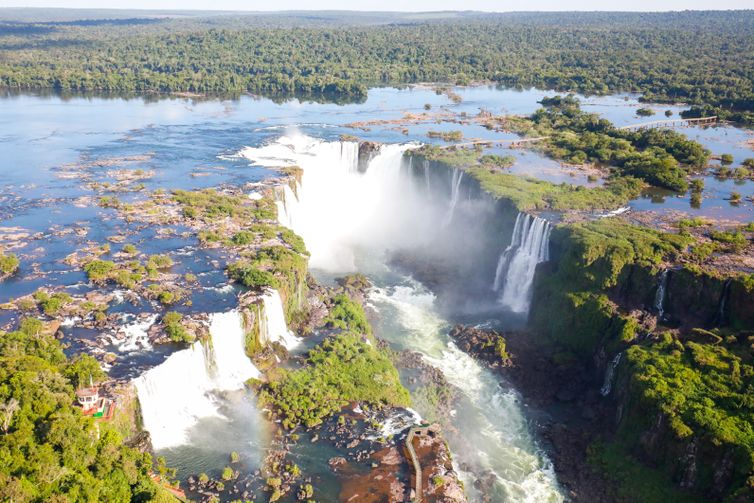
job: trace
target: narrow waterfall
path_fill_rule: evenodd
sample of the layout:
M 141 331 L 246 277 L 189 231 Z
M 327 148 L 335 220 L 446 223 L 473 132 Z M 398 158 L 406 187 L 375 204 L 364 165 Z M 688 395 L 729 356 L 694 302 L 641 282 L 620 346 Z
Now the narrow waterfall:
M 726 304 L 729 293 L 731 283 L 731 279 L 727 279 L 724 284 L 723 291 L 719 303 L 717 313 L 714 320 L 713 325 L 718 327 L 724 324 L 725 320 L 725 312 Z
M 658 319 L 661 320 L 664 318 L 664 302 L 666 294 L 669 272 L 668 268 L 662 271 L 662 272 L 659 278 L 658 286 L 655 297 L 654 305 L 657 311 L 658 315 Z
M 224 313 L 213 313 L 210 318 L 210 331 L 212 343 L 212 352 L 214 356 L 214 366 L 212 370 L 213 383 L 217 389 L 228 390 L 241 388 L 250 377 L 259 377 L 260 373 L 246 355 L 244 351 L 245 335 L 241 316 L 236 310 Z
M 294 227 L 296 218 L 295 217 L 296 211 L 298 207 L 298 197 L 291 187 L 285 183 L 281 188 L 282 192 L 281 196 L 277 197 L 275 203 L 277 208 L 278 220 L 280 224 L 292 229 Z
M 153 446 L 156 450 L 188 444 L 190 431 L 202 417 L 220 417 L 217 400 L 211 392 L 215 390 L 232 390 L 241 388 L 246 379 L 259 376 L 259 372 L 244 354 L 244 334 L 240 313 L 233 312 L 213 314 L 211 318 L 209 343 L 196 342 L 186 349 L 173 353 L 160 365 L 151 369 L 134 380 L 137 391 L 145 428 L 150 432 Z
M 278 291 L 273 289 L 267 289 L 262 297 L 264 308 L 264 318 L 260 317 L 260 336 L 264 343 L 278 342 L 289 350 L 301 343 L 300 339 L 294 336 L 287 326 L 281 298 Z
M 431 195 L 430 171 L 430 165 L 428 160 L 424 158 L 423 165 L 423 169 L 425 181 L 427 195 Z
M 459 197 L 461 183 L 463 176 L 463 171 L 460 169 L 454 169 L 453 171 L 451 183 L 451 194 L 449 207 L 442 224 L 446 228 L 452 221 Z
M 621 360 L 623 352 L 619 352 L 609 363 L 606 369 L 604 380 L 603 384 L 600 391 L 602 396 L 606 396 L 610 394 L 614 378 L 615 372 Z
M 513 312 L 522 313 L 528 312 L 531 299 L 531 289 L 534 275 L 537 264 L 549 260 L 549 239 L 551 227 L 548 221 L 542 218 L 522 213 L 518 213 L 510 245 L 503 251 L 498 262 L 493 288 L 497 291 L 503 290 L 499 301 Z

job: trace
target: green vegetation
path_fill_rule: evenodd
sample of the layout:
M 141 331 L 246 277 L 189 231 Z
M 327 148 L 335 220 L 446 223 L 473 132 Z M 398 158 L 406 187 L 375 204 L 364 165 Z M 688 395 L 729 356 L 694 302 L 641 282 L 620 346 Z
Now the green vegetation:
M 655 111 L 649 108 L 640 108 L 636 110 L 636 115 L 642 117 L 648 117 L 654 115 Z
M 608 348 L 617 350 L 635 338 L 638 328 L 634 320 L 621 314 L 606 293 L 624 283 L 636 264 L 652 269 L 683 254 L 694 239 L 687 234 L 670 234 L 612 219 L 604 219 L 592 222 L 558 226 L 552 231 L 551 244 L 561 250 L 557 271 L 539 277 L 535 285 L 537 302 L 533 307 L 530 320 L 532 325 L 551 340 L 563 345 L 581 357 L 588 358 L 600 343 L 606 344 Z
M 60 310 L 70 303 L 72 299 L 70 295 L 62 292 L 56 292 L 51 295 L 42 290 L 39 290 L 33 294 L 34 299 L 46 315 L 50 316 L 54 316 L 59 313 Z
M 654 185 L 678 191 L 686 191 L 687 168 L 700 168 L 706 165 L 710 154 L 698 143 L 687 139 L 683 134 L 667 129 L 642 129 L 635 131 L 615 128 L 610 122 L 596 115 L 581 111 L 576 98 L 553 99 L 545 102 L 545 106 L 531 116 L 535 135 L 550 137 L 542 143 L 545 152 L 551 157 L 579 164 L 587 161 L 616 167 L 614 171 L 621 176 L 634 176 Z
M 563 183 L 558 185 L 546 181 L 494 171 L 481 167 L 474 167 L 466 171 L 479 181 L 483 189 L 497 198 L 509 200 L 520 211 L 549 209 L 556 210 L 586 210 L 614 208 L 626 203 L 640 193 L 643 183 L 630 177 L 619 178 L 609 181 L 605 187 L 590 188 Z
M 138 254 L 138 251 L 136 247 L 132 244 L 125 244 L 122 249 L 123 253 L 130 255 L 134 255 Z
M 117 22 L 70 21 L 65 23 L 10 23 L 0 38 L 0 48 L 5 56 L 0 68 L 0 84 L 14 88 L 47 88 L 60 90 L 157 91 L 290 93 L 363 99 L 367 85 L 441 81 L 463 83 L 486 78 L 508 87 L 571 90 L 589 94 L 622 91 L 642 92 L 645 100 L 708 104 L 731 117 L 745 120 L 752 109 L 752 79 L 748 70 L 754 66 L 752 15 L 749 11 L 728 12 L 638 13 L 560 13 L 462 14 L 455 17 L 380 19 L 374 27 L 375 21 L 333 19 L 321 16 L 230 16 L 207 19 L 121 20 Z
M 224 194 L 212 189 L 207 189 L 199 191 L 192 191 L 176 190 L 173 194 L 173 200 L 182 206 L 184 216 L 205 221 L 211 221 L 228 217 L 234 218 L 244 222 L 255 220 L 275 220 L 277 215 L 274 203 L 270 198 L 265 198 L 254 200 L 238 195 Z
M 363 341 L 360 335 L 348 332 L 327 339 L 308 353 L 306 367 L 292 371 L 282 371 L 278 379 L 269 383 L 260 394 L 260 401 L 272 407 L 281 419 L 284 427 L 290 429 L 302 424 L 308 428 L 318 425 L 327 417 L 337 412 L 350 401 L 356 401 L 375 406 L 407 406 L 410 402 L 409 393 L 400 383 L 397 371 L 386 353 Z
M 751 364 L 749 342 L 742 336 L 729 338 L 730 344 L 720 345 L 722 338 L 713 333 L 706 344 L 675 339 L 666 333 L 657 344 L 630 347 L 627 353 L 631 376 L 630 390 L 639 397 L 641 410 L 657 411 L 664 416 L 673 438 L 670 443 L 694 437 L 704 446 L 715 447 L 709 455 L 721 458 L 727 453 L 732 454 L 734 474 L 733 488 L 744 486 L 754 474 L 754 460 L 751 455 L 754 450 L 754 404 L 751 391 L 754 386 L 754 368 Z M 654 416 L 635 413 L 630 419 L 636 423 L 624 428 L 623 435 L 629 439 L 634 435 L 638 436 L 643 427 L 649 428 Z M 700 480 L 711 480 L 719 462 L 699 464 Z M 671 460 L 672 450 L 668 456 L 657 455 L 669 469 L 677 464 L 677 458 Z M 751 495 L 754 488 L 749 487 L 747 494 Z
M 186 329 L 183 324 L 183 314 L 173 311 L 171 311 L 164 314 L 161 322 L 166 333 L 172 342 L 181 342 L 190 343 L 195 340 L 195 336 Z
M 460 131 L 449 131 L 443 132 L 433 131 L 429 131 L 426 135 L 430 138 L 438 138 L 442 140 L 448 142 L 460 142 L 463 138 L 463 133 Z
M 19 267 L 20 262 L 15 254 L 8 254 L 0 253 L 0 273 L 3 276 L 9 276 L 16 273 Z
M 733 163 L 734 159 L 732 155 L 730 154 L 722 154 L 720 157 L 721 164 L 725 165 L 729 165 Z
M 479 160 L 480 165 L 487 168 L 507 168 L 513 165 L 515 161 L 515 157 L 510 155 L 502 156 L 492 154 L 488 154 L 482 156 Z
M 689 493 L 678 490 L 669 483 L 662 472 L 646 467 L 634 459 L 629 450 L 622 446 L 615 443 L 606 443 L 596 442 L 588 447 L 588 462 L 602 473 L 605 478 L 615 483 L 615 491 L 613 495 L 616 501 L 628 503 L 638 501 L 646 503 L 702 503 L 703 499 L 693 497 Z
M 371 334 L 371 328 L 363 308 L 346 294 L 338 294 L 333 298 L 329 313 L 324 322 L 325 326 L 363 334 Z
M 38 320 L 25 319 L 17 331 L 0 335 L 0 470 L 0 498 L 4 501 L 172 501 L 150 479 L 149 474 L 152 464 L 150 456 L 124 446 L 123 437 L 107 423 L 96 424 L 93 419 L 85 417 L 73 406 L 75 385 L 88 384 L 90 372 L 94 381 L 101 378 L 101 370 L 91 357 L 80 356 L 70 363 L 65 357 L 57 341 L 42 331 L 42 325 Z

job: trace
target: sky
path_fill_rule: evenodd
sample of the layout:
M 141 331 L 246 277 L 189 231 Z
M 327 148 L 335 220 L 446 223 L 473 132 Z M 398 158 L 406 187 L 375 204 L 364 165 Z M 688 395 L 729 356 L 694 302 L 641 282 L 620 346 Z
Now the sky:
M 428 11 L 449 10 L 510 11 L 616 10 L 648 11 L 693 10 L 750 9 L 754 7 L 752 0 L 638 0 L 610 3 L 603 0 L 489 0 L 361 0 L 355 1 L 321 0 L 277 0 L 272 2 L 255 0 L 0 0 L 0 7 L 56 7 L 79 8 L 160 9 L 201 10 L 238 10 L 267 11 L 290 10 L 356 10 L 379 11 Z

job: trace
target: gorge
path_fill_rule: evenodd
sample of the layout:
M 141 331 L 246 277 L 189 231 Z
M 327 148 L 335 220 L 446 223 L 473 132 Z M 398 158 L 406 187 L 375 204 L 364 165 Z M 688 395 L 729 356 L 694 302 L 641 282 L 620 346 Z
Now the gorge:
M 427 89 L 375 90 L 366 105 L 279 104 L 248 99 L 228 103 L 183 101 L 149 103 L 141 115 L 122 117 L 130 126 L 98 137 L 83 133 L 75 149 L 57 153 L 72 162 L 54 168 L 54 183 L 20 197 L 26 210 L 7 222 L 2 239 L 20 258 L 22 272 L 3 283 L 10 297 L 2 318 L 8 328 L 31 313 L 63 341 L 68 355 L 89 354 L 115 378 L 102 388 L 125 394 L 132 379 L 139 407 L 119 397 L 120 411 L 140 418 L 152 441 L 150 451 L 174 469 L 189 497 L 207 501 L 269 498 L 335 501 L 375 494 L 410 494 L 412 473 L 402 446 L 409 430 L 425 421 L 441 425 L 425 454 L 431 498 L 477 501 L 621 501 L 640 489 L 645 500 L 746 497 L 747 339 L 752 322 L 751 286 L 746 271 L 751 235 L 740 220 L 718 229 L 700 221 L 719 210 L 730 190 L 749 190 L 748 180 L 737 185 L 704 174 L 710 192 L 702 207 L 679 219 L 673 211 L 687 196 L 619 201 L 609 176 L 562 165 L 536 149 L 460 148 L 426 136 L 426 128 L 440 129 L 438 118 L 406 119 L 383 105 L 399 101 L 419 117 L 427 104 L 455 112 L 442 126 L 462 130 L 466 137 L 508 135 L 479 125 L 490 117 L 473 107 L 527 102 L 532 114 L 545 94 L 470 87 L 455 89 L 470 105 Z M 615 97 L 584 101 L 620 125 L 640 103 Z M 57 120 L 104 109 L 115 115 L 123 103 L 116 100 L 85 107 L 75 100 L 55 103 Z M 738 144 L 745 133 L 732 126 L 719 126 L 715 140 Z M 64 231 L 44 213 L 52 209 L 77 230 Z M 745 218 L 749 202 L 730 209 L 730 218 Z M 700 405 L 721 427 L 697 420 Z M 30 172 L 11 174 L 28 188 Z M 21 98 L 18 107 L 31 109 L 32 98 Z M 688 134 L 712 135 L 703 127 Z M 682 374 L 692 385 L 678 385 Z

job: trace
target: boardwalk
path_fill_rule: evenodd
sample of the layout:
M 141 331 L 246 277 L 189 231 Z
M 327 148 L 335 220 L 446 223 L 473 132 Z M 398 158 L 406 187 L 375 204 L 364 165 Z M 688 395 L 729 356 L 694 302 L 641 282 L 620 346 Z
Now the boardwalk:
M 411 460 L 415 475 L 414 497 L 412 501 L 414 503 L 421 503 L 422 487 L 422 469 L 417 455 L 413 446 L 413 440 L 416 433 L 421 434 L 425 428 L 419 427 L 412 427 L 409 432 L 406 439 L 406 448 L 409 454 Z
M 458 148 L 471 147 L 479 145 L 484 146 L 508 146 L 511 148 L 515 148 L 524 144 L 532 143 L 551 138 L 548 136 L 542 136 L 540 137 L 493 140 L 476 140 L 467 142 L 441 146 L 440 148 L 446 149 L 451 148 Z
M 719 117 L 715 116 L 711 116 L 709 117 L 682 119 L 683 118 L 675 119 L 658 120 L 623 126 L 618 128 L 624 130 L 636 130 L 648 128 L 671 127 L 677 127 L 699 125 L 708 125 L 717 123 Z

